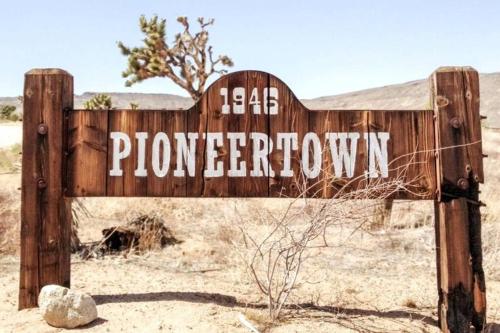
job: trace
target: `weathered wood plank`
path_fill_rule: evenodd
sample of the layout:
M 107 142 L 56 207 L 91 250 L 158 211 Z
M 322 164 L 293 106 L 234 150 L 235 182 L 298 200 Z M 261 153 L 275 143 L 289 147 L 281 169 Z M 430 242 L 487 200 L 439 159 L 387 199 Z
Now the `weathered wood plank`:
M 85 196 L 106 196 L 107 165 L 108 123 L 108 111 L 79 110 L 68 112 L 68 140 L 67 145 L 68 189 L 65 195 L 74 197 Z
M 222 102 L 221 89 L 225 89 L 229 92 L 229 78 L 226 76 L 216 81 L 204 95 L 207 107 L 207 125 L 205 131 L 200 139 L 204 142 L 205 149 L 204 156 L 205 161 L 203 170 L 199 170 L 198 177 L 203 178 L 204 184 L 202 196 L 209 197 L 227 197 L 229 188 L 227 172 L 225 171 L 229 164 L 229 159 L 228 142 L 225 134 L 228 132 L 228 122 L 230 115 L 224 114 L 221 106 Z M 229 97 L 229 105 L 233 106 L 232 93 Z M 238 76 L 232 78 L 241 78 L 241 75 Z
M 106 127 L 104 115 L 87 111 L 76 111 L 70 115 L 68 173 L 69 179 L 67 196 L 89 196 L 96 195 L 121 196 L 264 197 L 295 197 L 301 194 L 312 197 L 331 198 L 340 192 L 343 197 L 354 190 L 364 190 L 368 185 L 369 158 L 368 144 L 370 133 L 389 132 L 388 146 L 390 177 L 378 178 L 370 183 L 380 182 L 382 188 L 385 182 L 401 176 L 403 166 L 412 161 L 405 172 L 403 181 L 414 180 L 416 184 L 407 191 L 398 191 L 390 197 L 405 199 L 429 199 L 435 196 L 435 171 L 432 167 L 434 143 L 432 114 L 428 111 L 365 111 L 347 110 L 313 111 L 306 109 L 283 82 L 269 74 L 256 71 L 230 73 L 214 83 L 194 107 L 186 111 L 134 110 L 110 110 Z M 154 137 L 159 133 L 167 134 L 170 144 L 170 165 L 166 175 L 158 178 L 152 166 Z M 304 175 L 303 140 L 307 133 L 321 143 L 321 170 L 310 179 Z M 122 175 L 110 175 L 113 155 L 125 149 L 122 140 L 115 153 L 111 136 L 113 132 L 120 132 L 130 139 L 130 153 L 118 162 Z M 349 156 L 351 140 L 355 140 L 354 172 L 345 173 L 349 163 L 340 152 L 341 136 L 345 136 L 344 141 Z M 145 148 L 145 161 L 138 161 L 139 143 L 141 139 L 135 138 L 138 132 L 147 133 Z M 259 136 L 266 139 L 271 153 L 266 157 L 256 158 L 255 154 L 265 146 L 257 140 Z M 313 166 L 314 144 L 310 141 L 308 147 L 309 169 Z M 146 176 L 134 174 L 140 163 L 146 166 Z M 179 143 L 176 134 L 185 141 L 186 152 L 178 152 Z M 244 176 L 229 174 L 231 169 L 236 170 L 244 164 Z M 101 135 L 107 129 L 107 143 L 104 149 Z M 191 149 L 194 157 L 193 166 L 187 168 Z M 92 178 L 78 170 L 94 170 Z M 105 172 L 99 163 L 107 155 Z M 285 150 L 289 150 L 290 156 L 285 167 Z M 207 134 L 215 149 L 208 149 Z M 217 157 L 207 159 L 207 149 Z M 238 136 L 238 140 L 228 137 L 228 133 Z M 264 94 L 270 95 L 270 101 L 266 103 Z M 336 143 L 331 146 L 326 135 Z M 102 185 L 103 174 L 107 181 Z M 415 150 L 418 156 L 412 160 Z M 332 155 L 331 147 L 337 150 Z M 275 174 L 268 178 L 271 170 Z M 270 110 L 276 105 L 276 112 Z
M 271 109 L 274 102 L 271 100 L 269 104 L 269 133 L 270 139 L 274 141 L 270 157 L 270 172 L 274 173 L 273 177 L 270 173 L 269 186 L 269 195 L 275 197 L 288 197 L 307 196 L 309 184 L 308 178 L 304 177 L 301 161 L 303 149 L 302 141 L 309 130 L 309 112 L 295 96 L 291 90 L 280 80 L 270 75 L 269 82 L 270 95 L 272 96 L 272 89 L 276 88 L 278 95 L 276 102 L 278 106 L 276 115 Z M 277 133 L 294 133 L 295 138 L 279 138 Z M 314 151 L 309 153 L 311 162 Z M 289 150 L 286 144 L 290 145 Z
M 175 142 L 174 133 L 186 133 L 186 122 L 187 112 L 183 111 L 154 111 L 150 110 L 141 112 L 148 112 L 148 142 L 146 146 L 146 163 L 148 176 L 147 179 L 147 196 L 166 197 L 182 197 L 186 196 L 186 177 L 175 177 L 174 174 L 177 163 L 178 151 Z M 168 146 L 164 141 L 158 144 L 158 156 L 160 169 L 159 171 L 163 171 L 164 158 L 170 158 L 166 174 L 160 177 L 156 175 L 153 166 L 153 149 L 155 135 L 160 132 L 164 132 L 167 136 L 171 153 L 167 155 Z
M 390 136 L 388 143 L 389 178 L 376 178 L 378 185 L 372 181 L 372 186 L 384 189 L 384 183 L 401 177 L 402 184 L 409 184 L 408 189 L 395 192 L 390 197 L 405 199 L 429 199 L 435 196 L 436 185 L 433 166 L 434 151 L 431 113 L 424 111 L 318 111 L 300 110 L 300 104 L 286 106 L 291 110 L 299 110 L 289 117 L 279 117 L 269 121 L 274 128 L 269 136 L 273 146 L 269 159 L 274 175 L 269 181 L 264 174 L 259 177 L 252 176 L 254 147 L 250 136 L 252 132 L 265 133 L 269 125 L 264 115 L 224 115 L 224 121 L 213 115 L 209 121 L 208 112 L 197 112 L 203 108 L 203 102 L 190 111 L 118 110 L 109 111 L 109 126 L 107 142 L 104 147 L 105 111 L 70 111 L 68 171 L 68 196 L 208 196 L 265 197 L 270 196 L 294 197 L 306 192 L 307 196 L 329 198 L 341 191 L 343 195 L 356 190 L 366 189 L 368 184 L 366 175 L 369 169 L 367 143 L 368 123 L 371 119 L 371 133 L 388 132 Z M 305 179 L 302 167 L 302 150 L 304 134 L 314 132 L 320 140 L 322 158 L 320 175 L 312 179 Z M 178 160 L 176 132 L 185 136 L 186 132 L 197 133 L 194 176 L 190 177 L 183 157 L 181 163 L 185 176 L 174 175 Z M 168 173 L 163 177 L 156 176 L 152 167 L 152 148 L 155 135 L 161 132 L 168 136 L 170 144 L 170 160 Z M 330 142 L 325 137 L 334 133 L 336 155 L 340 156 L 339 132 L 356 136 L 354 173 L 347 174 L 348 156 L 334 166 Z M 206 141 L 203 137 L 208 133 L 222 133 L 222 147 L 217 147 L 214 163 L 222 162 L 223 173 L 222 177 L 201 177 L 206 169 Z M 111 176 L 113 148 L 111 132 L 125 133 L 130 140 L 131 148 L 130 154 L 119 163 L 123 176 Z M 246 177 L 228 177 L 231 166 L 230 142 L 227 136 L 227 132 L 245 135 L 245 146 L 238 145 L 240 155 L 236 161 L 245 162 Z M 294 177 L 283 177 L 284 142 L 278 143 L 278 133 L 297 133 L 296 149 L 291 149 L 290 166 Z M 147 132 L 144 163 L 148 176 L 134 176 L 138 165 L 138 139 L 134 136 L 139 132 Z M 350 155 L 352 138 L 348 137 L 345 143 Z M 402 135 L 408 131 L 417 132 L 412 136 Z M 121 140 L 118 152 L 125 149 Z M 340 169 L 341 177 L 336 176 L 336 169 Z M 311 150 L 309 157 L 311 166 L 313 155 Z M 102 165 L 107 155 L 107 164 Z M 270 187 L 263 186 L 269 182 Z
M 148 112 L 139 112 L 131 111 L 131 112 L 116 110 L 110 110 L 109 114 L 108 157 L 107 196 L 147 196 L 147 177 L 141 176 L 135 176 L 135 172 L 138 167 L 138 150 L 140 146 L 136 137 L 137 132 L 148 132 Z M 130 149 L 129 156 L 120 160 L 117 167 L 122 171 L 122 175 L 110 176 L 110 170 L 114 169 L 113 162 L 113 153 L 114 149 L 113 145 L 115 141 L 111 137 L 111 132 L 120 132 L 125 133 L 130 141 Z M 126 151 L 125 140 L 115 140 L 120 143 L 118 152 Z
M 58 69 L 31 70 L 26 74 L 24 92 L 22 184 L 21 191 L 22 202 L 21 207 L 21 258 L 19 309 L 37 306 L 38 291 L 46 284 L 70 285 L 70 236 L 71 220 L 67 215 L 69 202 L 64 201 L 64 192 L 67 171 L 64 165 L 64 146 L 67 140 L 64 128 L 64 109 L 73 107 L 73 77 L 66 72 Z
M 245 102 L 241 107 L 244 113 L 240 114 L 230 113 L 228 120 L 228 131 L 234 133 L 244 133 L 244 135 L 233 139 L 233 143 L 240 156 L 235 158 L 231 162 L 231 155 L 227 168 L 231 168 L 235 170 L 232 174 L 237 176 L 228 178 L 228 196 L 235 197 L 249 197 L 262 195 L 268 191 L 268 181 L 267 177 L 252 177 L 251 173 L 254 168 L 253 152 L 255 148 L 249 134 L 252 132 L 268 133 L 268 117 L 265 111 L 266 106 L 264 102 L 264 89 L 268 87 L 269 75 L 266 73 L 255 71 L 245 71 L 241 75 L 233 76 L 229 76 L 228 92 L 229 94 L 229 104 L 232 108 L 234 102 L 234 89 L 245 88 Z M 228 142 L 227 150 L 232 151 L 231 144 L 232 143 Z M 243 170 L 244 174 L 238 175 L 239 170 Z
M 376 193 L 380 193 L 380 198 L 419 199 L 431 199 L 435 196 L 436 176 L 434 150 L 435 141 L 434 134 L 433 115 L 432 111 L 405 111 L 381 112 L 371 111 L 369 115 L 369 127 L 371 140 L 376 139 L 373 134 L 384 132 L 389 133 L 388 150 L 388 178 L 370 179 L 370 188 L 374 189 Z M 375 169 L 380 173 L 379 166 L 375 164 Z M 373 161 L 369 158 L 369 169 Z
M 205 150 L 205 141 L 203 138 L 207 131 L 208 121 L 208 100 L 205 94 L 197 104 L 187 111 L 186 119 L 187 119 L 186 133 L 197 133 L 197 137 L 195 147 L 196 151 L 194 152 L 195 156 L 194 170 L 195 174 L 193 176 L 189 175 L 186 167 L 184 167 L 186 179 L 186 196 L 191 197 L 201 197 L 205 191 L 205 179 L 203 176 L 203 171 L 205 168 L 206 157 Z
M 464 119 L 464 129 L 466 140 L 470 145 L 466 146 L 468 158 L 471 166 L 469 174 L 470 173 L 474 181 L 484 183 L 483 158 L 481 124 L 479 89 L 479 77 L 478 72 L 471 68 L 465 68 L 463 71 L 465 104 Z
M 436 203 L 436 231 L 439 303 L 439 316 L 441 329 L 445 332 L 467 332 L 472 324 L 480 331 L 484 326 L 486 315 L 486 300 L 480 236 L 480 219 L 478 195 L 478 182 L 482 180 L 482 161 L 475 160 L 482 158 L 480 131 L 478 75 L 472 68 L 450 67 L 438 69 L 431 77 L 431 92 L 436 120 L 435 125 L 437 157 L 437 175 L 438 203 Z
M 468 331 L 471 324 L 472 316 L 471 312 L 473 303 L 472 294 L 472 272 L 470 259 L 469 238 L 469 227 L 467 203 L 463 197 L 446 202 L 442 202 L 436 203 L 437 207 L 437 222 L 436 226 L 439 237 L 436 241 L 438 245 L 439 275 L 440 279 L 439 283 L 439 302 L 438 313 L 440 320 L 440 326 L 443 332 L 464 332 Z
M 435 110 L 437 129 L 437 140 L 440 148 L 438 161 L 438 179 L 442 185 L 442 189 L 445 193 L 463 195 L 468 189 L 467 181 L 472 174 L 474 181 L 483 181 L 479 105 L 479 86 L 477 73 L 470 69 L 454 68 L 442 68 L 432 76 L 433 93 L 435 97 L 433 103 Z M 447 171 L 441 173 L 439 169 Z
M 322 198 L 343 197 L 353 192 L 358 192 L 366 188 L 367 184 L 366 173 L 368 169 L 367 150 L 367 146 L 363 139 L 364 133 L 368 133 L 368 111 L 359 111 L 310 111 L 309 118 L 309 131 L 313 131 L 317 133 L 321 141 L 323 164 L 319 177 L 309 180 L 309 196 Z M 341 155 L 342 145 L 339 133 L 344 133 L 345 139 L 345 146 L 347 154 L 344 159 L 340 159 L 336 166 L 333 162 L 332 154 Z M 351 158 L 352 157 L 354 161 L 353 168 L 349 169 Z M 332 136 L 328 133 L 333 133 L 337 136 Z M 327 135 L 329 135 L 331 140 L 327 140 Z

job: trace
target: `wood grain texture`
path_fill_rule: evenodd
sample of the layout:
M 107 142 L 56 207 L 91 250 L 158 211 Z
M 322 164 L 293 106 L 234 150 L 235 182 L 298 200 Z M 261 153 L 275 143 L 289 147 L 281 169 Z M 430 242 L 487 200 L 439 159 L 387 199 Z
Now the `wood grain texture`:
M 274 177 L 269 177 L 269 195 L 273 197 L 295 197 L 303 195 L 307 197 L 309 182 L 303 175 L 301 166 L 302 154 L 302 141 L 307 132 L 309 132 L 309 112 L 295 96 L 291 90 L 280 80 L 273 76 L 269 77 L 269 88 L 273 87 L 277 88 L 279 93 L 278 104 L 279 102 L 278 114 L 268 116 L 269 120 L 269 134 L 271 139 L 274 140 L 273 149 L 270 155 L 270 166 L 274 173 Z M 278 133 L 286 133 L 288 132 L 297 133 L 297 149 L 291 149 L 291 168 L 293 171 L 293 177 L 285 177 L 280 174 L 284 163 L 284 149 L 278 149 Z
M 34 70 L 25 74 L 23 129 L 22 185 L 21 190 L 21 256 L 20 279 L 19 308 L 22 309 L 36 306 L 40 289 L 46 284 L 57 284 L 70 287 L 70 238 L 71 218 L 68 214 L 70 201 L 64 201 L 64 193 L 67 170 L 64 161 L 64 148 L 67 141 L 65 127 L 64 109 L 73 107 L 73 77 L 64 71 L 55 69 Z M 45 130 L 40 129 L 40 125 L 44 126 Z
M 229 79 L 231 78 L 226 76 L 216 81 L 207 91 L 202 98 L 202 105 L 206 105 L 207 122 L 203 136 L 200 136 L 199 140 L 204 143 L 205 148 L 204 159 L 205 161 L 203 169 L 197 170 L 197 178 L 203 178 L 204 188 L 203 186 L 202 196 L 207 197 L 228 197 L 229 185 L 227 173 L 223 172 L 222 176 L 207 176 L 206 171 L 208 168 L 208 164 L 212 164 L 213 170 L 220 170 L 219 166 L 222 162 L 222 168 L 228 169 L 229 161 L 228 141 L 225 136 L 229 128 L 229 121 L 230 115 L 222 114 L 222 98 L 219 91 L 224 88 L 229 90 Z M 222 146 L 218 146 L 217 140 L 208 138 L 207 135 L 211 135 L 211 133 L 218 133 L 222 134 Z M 209 151 L 208 146 L 209 140 L 213 148 L 210 153 L 215 158 L 208 158 Z M 239 78 L 238 82 L 232 82 L 238 84 L 241 80 L 243 84 L 246 77 L 237 76 L 232 78 Z M 230 94 L 229 99 L 229 105 L 232 105 L 232 99 Z
M 186 177 L 173 177 L 173 171 L 175 170 L 178 153 L 174 139 L 171 135 L 169 136 L 171 153 L 168 173 L 163 177 L 155 177 L 152 165 L 152 146 L 154 138 L 157 132 L 174 133 L 186 133 L 186 122 L 187 112 L 183 111 L 154 111 L 150 110 L 142 112 L 148 113 L 148 142 L 146 146 L 146 166 L 149 177 L 147 177 L 147 196 L 158 196 L 181 197 L 186 196 Z M 166 147 L 161 146 L 159 150 L 160 156 L 163 156 Z M 164 159 L 160 158 L 160 164 Z
M 245 103 L 244 107 L 245 115 L 231 114 L 228 119 L 228 130 L 232 132 L 242 132 L 247 133 L 254 132 L 269 133 L 269 118 L 264 109 L 268 107 L 264 104 L 263 90 L 269 86 L 269 74 L 256 71 L 245 71 L 241 75 L 233 76 L 229 76 L 229 92 L 237 87 L 244 87 L 247 95 L 246 98 L 250 100 L 253 89 L 256 89 L 260 112 L 256 115 L 253 111 L 253 107 Z M 238 146 L 241 153 L 240 161 L 244 162 L 246 169 L 246 175 L 243 177 L 233 177 L 229 178 L 229 188 L 228 196 L 233 197 L 246 197 L 259 196 L 268 192 L 268 179 L 264 177 L 251 177 L 250 173 L 254 166 L 252 157 L 254 150 L 250 137 L 246 136 L 244 146 Z M 230 95 L 230 104 L 231 106 L 234 98 Z
M 68 112 L 68 128 L 67 126 L 68 138 L 67 147 L 68 185 L 67 196 L 106 196 L 106 187 L 107 173 L 108 115 L 108 111 L 91 111 L 81 110 Z
M 438 163 L 438 179 L 444 192 L 451 194 L 463 195 L 468 190 L 459 187 L 459 180 L 471 178 L 477 182 L 483 182 L 482 151 L 479 106 L 479 81 L 477 72 L 469 68 L 443 68 L 436 71 L 431 78 L 432 95 L 436 119 L 436 135 L 439 148 L 437 163 Z M 439 171 L 446 170 L 446 172 Z
M 436 181 L 435 159 L 434 144 L 435 146 L 433 115 L 432 111 L 402 111 L 398 112 L 369 112 L 369 132 L 388 132 L 392 139 L 388 141 L 389 180 L 391 189 L 397 191 L 389 195 L 388 198 L 411 199 L 432 199 L 435 195 Z M 371 179 L 372 187 L 379 186 L 384 191 L 384 179 Z M 401 186 L 398 190 L 395 182 L 399 182 Z
M 135 110 L 109 110 L 107 118 L 103 113 L 80 110 L 70 114 L 69 121 L 68 196 L 171 196 L 204 197 L 296 197 L 300 195 L 322 198 L 331 198 L 340 193 L 344 196 L 353 191 L 365 189 L 371 182 L 366 176 L 369 166 L 366 132 L 390 132 L 390 139 L 388 143 L 390 170 L 389 177 L 375 180 L 382 185 L 400 178 L 403 183 L 411 181 L 411 185 L 392 194 L 390 198 L 411 199 L 434 199 L 436 187 L 434 161 L 434 122 L 430 111 L 338 110 L 311 111 L 305 108 L 292 92 L 282 81 L 267 73 L 255 71 L 231 73 L 213 83 L 194 107 L 185 111 Z M 326 138 L 327 133 L 358 133 L 354 174 L 349 177 L 345 169 L 340 177 L 335 176 L 331 150 Z M 177 146 L 174 133 L 197 134 L 196 144 L 194 176 L 189 175 L 186 165 L 181 166 L 186 174 L 182 177 L 174 176 L 173 171 L 177 165 Z M 321 143 L 321 173 L 313 179 L 306 179 L 302 169 L 303 138 L 308 132 L 316 133 Z M 164 177 L 156 177 L 151 166 L 153 138 L 159 132 L 165 132 L 170 139 L 171 151 L 169 173 Z M 109 133 L 119 131 L 128 135 L 132 144 L 131 155 L 120 162 L 124 176 L 109 176 L 112 165 L 112 141 Z M 250 175 L 256 163 L 262 164 L 253 158 L 256 149 L 262 148 L 252 142 L 251 133 L 267 135 L 270 148 L 268 152 L 269 168 L 264 173 L 275 172 L 272 177 Z M 207 177 L 205 171 L 208 167 L 206 133 L 222 133 L 222 147 L 215 146 L 216 159 L 212 162 L 219 168 L 217 163 L 221 163 L 224 170 L 222 175 Z M 244 133 L 245 144 L 236 145 L 240 155 L 236 159 L 236 164 L 245 163 L 246 176 L 227 176 L 231 165 L 230 142 L 226 133 Z M 283 175 L 284 147 L 279 149 L 278 133 L 296 133 L 297 147 L 291 150 L 291 167 L 294 176 Z M 147 177 L 138 177 L 133 174 L 138 166 L 136 132 L 147 132 L 146 155 Z M 265 103 L 264 90 L 277 88 L 278 114 L 269 114 L 271 102 Z M 221 89 L 226 89 L 229 112 L 222 112 L 224 98 L 221 94 Z M 233 92 L 241 87 L 245 92 L 244 101 Z M 107 144 L 104 148 L 102 134 L 107 130 Z M 104 157 L 108 160 L 104 172 L 102 164 Z M 234 111 L 235 105 L 241 105 L 240 113 Z M 83 170 L 93 170 L 92 176 Z M 259 112 L 253 110 L 257 103 Z M 309 165 L 313 155 L 310 150 Z
M 431 77 L 431 95 L 434 108 L 437 157 L 436 165 L 438 198 L 436 205 L 436 231 L 439 304 L 439 318 L 441 329 L 445 332 L 468 332 L 472 323 L 478 331 L 484 329 L 486 314 L 486 290 L 482 265 L 481 228 L 478 186 L 483 180 L 483 174 L 480 117 L 479 112 L 479 79 L 476 71 L 468 67 L 439 68 Z
M 438 254 L 439 266 L 439 300 L 438 313 L 440 320 L 440 327 L 443 332 L 468 332 L 472 321 L 472 311 L 473 306 L 472 285 L 473 280 L 470 257 L 469 240 L 469 226 L 467 202 L 463 197 L 446 202 L 442 202 L 436 203 L 437 207 L 437 219 L 436 224 L 438 238 L 437 241 L 439 250 Z
M 321 141 L 321 146 L 323 150 L 323 167 L 318 178 L 313 179 L 309 181 L 309 190 L 308 195 L 312 197 L 323 198 L 344 198 L 350 194 L 354 195 L 363 189 L 369 184 L 365 175 L 368 169 L 368 162 L 367 147 L 363 137 L 363 133 L 368 133 L 368 126 L 369 112 L 356 110 L 344 111 L 336 110 L 334 111 L 310 111 L 309 116 L 309 131 L 313 131 L 317 133 Z M 329 133 L 350 133 L 358 133 L 359 138 L 354 146 L 355 147 L 355 165 L 352 177 L 348 177 L 347 171 L 344 164 L 341 164 L 342 171 L 340 176 L 335 173 L 335 169 L 332 158 L 332 152 L 330 143 L 324 137 Z M 351 149 L 351 140 L 347 140 L 347 147 L 350 154 L 354 153 Z M 339 152 L 339 140 L 336 140 L 336 152 Z
M 188 132 L 198 133 L 198 138 L 196 142 L 195 165 L 195 170 L 196 174 L 193 176 L 189 176 L 186 170 L 186 196 L 191 197 L 201 197 L 205 192 L 205 180 L 202 176 L 202 173 L 205 168 L 206 158 L 205 150 L 206 148 L 203 137 L 207 131 L 208 121 L 208 100 L 205 94 L 196 105 L 187 111 L 186 117 L 187 121 L 186 127 Z

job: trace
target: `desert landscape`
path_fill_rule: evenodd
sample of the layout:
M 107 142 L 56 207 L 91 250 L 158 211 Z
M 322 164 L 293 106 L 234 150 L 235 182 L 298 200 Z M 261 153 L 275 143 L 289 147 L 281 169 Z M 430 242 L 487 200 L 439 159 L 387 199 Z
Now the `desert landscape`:
M 329 246 L 312 249 L 304 263 L 298 288 L 290 295 L 280 320 L 271 321 L 266 306 L 267 300 L 257 288 L 244 264 L 246 239 L 240 228 L 243 224 L 256 238 L 266 234 L 269 219 L 278 218 L 291 210 L 299 223 L 315 212 L 318 204 L 315 200 L 259 199 L 86 198 L 79 201 L 78 228 L 79 239 L 84 245 L 102 240 L 102 230 L 125 224 L 139 214 L 158 215 L 179 242 L 159 249 L 138 253 L 130 251 L 91 257 L 80 253 L 72 254 L 72 288 L 91 294 L 97 304 L 99 320 L 73 331 L 82 332 L 256 332 L 438 332 L 436 307 L 437 303 L 436 263 L 433 202 L 418 202 L 395 201 L 389 220 L 382 225 L 373 222 L 370 214 L 365 214 L 355 221 L 341 221 L 329 227 L 325 236 Z M 0 125 L 0 291 L 0 332 L 61 332 L 45 323 L 36 309 L 18 311 L 19 263 L 20 156 L 21 122 L 3 121 Z M 481 74 L 481 113 L 488 116 L 483 128 L 483 150 L 490 156 L 485 161 L 486 182 L 481 187 L 481 199 L 487 206 L 482 208 L 484 265 L 486 276 L 488 304 L 488 325 L 485 332 L 500 332 L 500 209 L 497 204 L 500 196 L 496 188 L 500 180 L 500 97 L 500 73 Z M 428 84 L 426 79 L 397 85 L 302 101 L 310 109 L 428 109 Z M 190 107 L 191 99 L 173 95 L 110 94 L 116 107 L 125 107 L 135 101 L 143 108 L 176 109 Z M 378 203 L 362 202 L 341 209 L 373 210 Z M 14 104 L 22 115 L 22 105 L 17 98 L 0 98 L 0 104 Z M 75 107 L 80 107 L 93 93 L 75 96 Z

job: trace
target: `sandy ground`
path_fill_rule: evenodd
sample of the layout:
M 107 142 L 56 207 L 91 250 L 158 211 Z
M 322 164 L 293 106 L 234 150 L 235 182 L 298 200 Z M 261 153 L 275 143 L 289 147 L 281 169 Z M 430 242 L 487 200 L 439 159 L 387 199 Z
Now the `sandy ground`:
M 102 228 L 124 223 L 135 212 L 158 212 L 182 243 L 142 255 L 118 255 L 84 261 L 77 255 L 72 256 L 72 287 L 92 295 L 98 304 L 99 320 L 73 332 L 250 332 L 238 319 L 241 313 L 262 332 L 438 332 L 436 311 L 437 297 L 432 203 L 396 202 L 390 225 L 378 230 L 359 230 L 353 234 L 354 225 L 344 224 L 331 228 L 327 234 L 331 247 L 313 250 L 304 266 L 299 287 L 289 300 L 292 307 L 286 310 L 281 321 L 271 324 L 267 318 L 266 299 L 259 292 L 242 265 L 239 255 L 241 248 L 235 247 L 231 240 L 241 240 L 241 235 L 227 229 L 246 220 L 258 235 L 264 227 L 257 217 L 258 212 L 268 211 L 278 216 L 289 206 L 287 200 L 171 199 L 96 199 L 83 200 L 92 215 L 81 217 L 79 235 L 84 242 L 100 239 Z M 0 225 L 8 226 L 0 236 L 0 249 L 10 244 L 12 252 L 0 254 L 0 332 L 59 332 L 64 331 L 49 326 L 43 321 L 37 309 L 17 311 L 19 260 L 17 253 L 19 229 L 19 173 L 0 175 Z M 500 152 L 500 134 L 487 132 L 485 137 L 489 144 L 485 150 L 490 156 L 485 167 L 488 185 L 482 188 L 482 198 L 489 206 L 483 210 L 483 241 L 488 303 L 488 332 L 500 332 L 500 213 L 495 203 L 500 200 L 496 185 L 499 179 L 498 156 Z
M 6 122 L 4 123 L 0 123 L 0 149 L 8 147 L 13 145 L 17 143 L 21 143 L 22 139 L 22 122 Z
M 433 227 L 428 217 L 432 210 L 430 203 L 413 210 L 413 220 L 407 220 L 401 225 L 401 216 L 407 215 L 409 207 L 406 203 L 398 203 L 393 213 L 395 222 L 391 227 L 377 231 L 357 232 L 351 236 L 353 229 L 346 225 L 333 228 L 327 233 L 333 247 L 314 251 L 304 268 L 301 286 L 289 301 L 296 308 L 285 311 L 282 321 L 272 324 L 267 320 L 266 299 L 261 296 L 241 265 L 235 248 L 227 242 L 223 228 L 251 215 L 257 210 L 281 211 L 288 203 L 278 200 L 223 200 L 201 199 L 187 201 L 176 199 L 124 199 L 120 200 L 86 199 L 84 204 L 95 214 L 81 221 L 80 236 L 83 241 L 100 239 L 100 229 L 122 222 L 132 211 L 131 207 L 142 207 L 142 211 L 154 210 L 161 213 L 176 235 L 183 243 L 143 255 L 118 255 L 84 261 L 74 254 L 72 261 L 72 287 L 91 294 L 98 304 L 99 320 L 74 332 L 251 332 L 241 325 L 238 319 L 241 313 L 262 332 L 438 332 L 436 325 L 436 306 L 437 300 Z M 36 309 L 17 312 L 17 298 L 19 259 L 14 255 L 0 256 L 0 332 L 61 332 L 45 324 Z M 488 290 L 489 332 L 500 332 L 500 270 L 489 253 L 485 258 Z M 485 234 L 498 230 L 498 224 L 485 224 Z M 256 230 L 262 226 L 255 223 Z

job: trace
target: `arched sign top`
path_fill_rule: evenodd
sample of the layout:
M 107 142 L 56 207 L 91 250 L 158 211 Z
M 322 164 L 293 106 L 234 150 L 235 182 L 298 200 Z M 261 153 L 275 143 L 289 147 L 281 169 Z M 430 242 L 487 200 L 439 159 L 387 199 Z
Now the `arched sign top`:
M 285 112 L 288 110 L 285 106 L 294 105 L 302 110 L 308 110 L 297 97 L 289 86 L 283 81 L 274 75 L 263 71 L 253 70 L 245 70 L 230 73 L 220 77 L 208 87 L 200 99 L 195 105 L 195 108 L 203 108 L 208 102 L 214 108 L 218 100 L 220 104 L 220 110 L 221 114 L 237 114 L 241 115 L 248 112 L 254 115 L 276 115 L 280 112 Z

